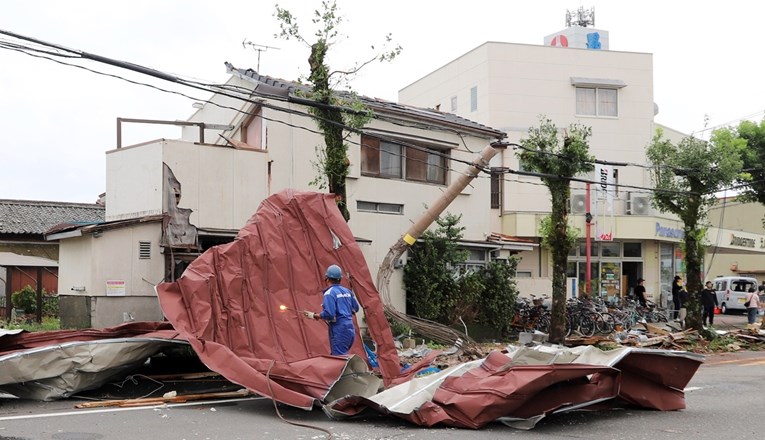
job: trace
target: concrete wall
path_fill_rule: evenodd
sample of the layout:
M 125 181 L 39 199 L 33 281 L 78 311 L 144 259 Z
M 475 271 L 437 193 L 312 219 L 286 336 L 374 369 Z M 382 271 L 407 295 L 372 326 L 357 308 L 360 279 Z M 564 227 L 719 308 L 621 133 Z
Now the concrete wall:
M 115 325 L 130 320 L 156 320 L 163 319 L 153 287 L 164 279 L 164 258 L 160 251 L 161 222 L 152 222 L 116 229 L 107 229 L 97 236 L 89 235 L 61 240 L 60 249 L 60 264 L 59 291 L 61 295 L 61 314 L 62 326 L 66 328 L 87 326 L 102 327 Z M 146 259 L 139 258 L 139 243 L 142 241 L 151 243 L 150 258 Z
M 237 230 L 242 227 L 255 211 L 260 203 L 267 194 L 268 184 L 267 164 L 269 159 L 268 155 L 259 151 L 235 149 L 227 146 L 193 145 L 175 141 L 167 141 L 163 153 L 163 160 L 170 168 L 181 185 L 181 197 L 178 207 L 192 209 L 190 220 L 192 224 L 198 227 Z
M 106 155 L 106 192 L 108 200 L 106 205 L 105 220 L 109 221 L 134 218 L 162 213 L 163 169 L 162 165 L 164 141 L 155 141 L 150 143 L 108 151 Z
M 93 239 L 89 236 L 64 239 L 60 241 L 59 252 L 59 278 L 58 291 L 60 295 L 65 296 L 69 295 L 76 296 L 87 296 L 95 293 L 92 249 Z
M 151 143 L 118 149 L 107 152 L 107 192 L 109 199 L 106 210 L 106 221 L 159 214 L 163 212 L 162 195 L 164 182 L 162 163 L 168 165 L 181 185 L 181 197 L 178 207 L 192 209 L 191 223 L 199 227 L 237 230 L 243 226 L 268 192 L 267 155 L 259 151 L 235 149 L 229 146 L 202 145 L 180 141 L 159 140 Z

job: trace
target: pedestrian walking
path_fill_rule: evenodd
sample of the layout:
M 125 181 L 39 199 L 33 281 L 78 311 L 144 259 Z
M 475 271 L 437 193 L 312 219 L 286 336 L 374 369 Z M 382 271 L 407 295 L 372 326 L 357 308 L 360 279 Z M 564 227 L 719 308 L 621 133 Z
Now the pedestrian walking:
M 638 278 L 637 283 L 634 289 L 634 293 L 639 304 L 643 307 L 647 307 L 646 293 L 646 289 L 644 285 L 643 286 L 644 280 L 643 278 Z
M 705 288 L 700 291 L 700 302 L 702 306 L 702 321 L 704 326 L 707 326 L 707 321 L 709 322 L 709 326 L 713 326 L 714 322 L 714 310 L 719 305 L 716 292 L 713 288 L 713 284 L 710 280 L 705 283 Z
M 681 307 L 681 303 L 680 292 L 683 291 L 682 282 L 682 278 L 679 276 L 675 276 L 673 281 L 672 288 L 673 314 L 673 319 L 678 321 L 679 317 L 679 312 Z
M 308 311 L 304 312 L 305 316 L 311 319 L 323 319 L 328 325 L 328 329 L 331 353 L 333 355 L 346 355 L 354 342 L 356 330 L 353 321 L 353 314 L 359 311 L 359 305 L 354 295 L 351 291 L 340 284 L 342 277 L 342 269 L 336 265 L 332 265 L 327 268 L 325 275 L 325 282 L 329 285 L 323 292 L 322 311 L 317 313 Z
M 747 309 L 748 316 L 748 324 L 753 325 L 756 320 L 757 314 L 761 306 L 758 294 L 752 286 L 748 292 L 746 296 L 746 301 L 744 305 Z
M 678 321 L 680 322 L 681 328 L 685 328 L 685 319 L 687 315 L 687 304 L 690 298 L 688 293 L 685 289 L 681 289 L 678 293 L 679 301 L 679 306 Z

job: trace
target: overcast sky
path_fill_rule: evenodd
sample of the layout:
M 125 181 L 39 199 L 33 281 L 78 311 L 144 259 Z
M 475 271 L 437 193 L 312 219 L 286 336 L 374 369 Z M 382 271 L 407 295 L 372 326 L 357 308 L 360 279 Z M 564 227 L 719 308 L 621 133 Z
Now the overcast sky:
M 743 118 L 761 121 L 765 107 L 765 85 L 761 52 L 765 3 L 750 0 L 708 1 L 513 1 L 389 0 L 385 2 L 337 0 L 345 21 L 340 30 L 347 37 L 332 50 L 331 67 L 338 70 L 372 54 L 367 48 L 381 43 L 388 32 L 405 50 L 393 63 L 370 65 L 352 85 L 359 94 L 396 101 L 398 90 L 485 42 L 494 41 L 542 45 L 544 36 L 564 29 L 566 10 L 595 7 L 595 28 L 609 31 L 610 50 L 653 53 L 655 98 L 660 110 L 655 121 L 686 133 L 698 132 L 708 127 L 735 123 Z M 116 147 L 116 117 L 173 120 L 190 117 L 194 100 L 0 48 L 0 198 L 93 203 L 105 187 L 105 152 Z M 4 0 L 0 17 L 0 29 L 71 48 L 210 82 L 226 81 L 224 61 L 239 67 L 258 68 L 258 53 L 242 41 L 273 47 L 260 52 L 260 73 L 293 80 L 307 73 L 308 49 L 296 42 L 274 39 L 279 27 L 273 15 L 275 2 L 220 0 L 106 1 Z M 180 88 L 130 72 L 92 62 L 79 62 L 82 66 L 187 93 L 198 100 L 210 97 L 203 92 Z M 130 144 L 163 137 L 180 138 L 179 128 L 151 130 L 129 124 L 123 128 L 124 143 Z M 313 34 L 310 19 L 319 0 L 284 0 L 277 2 L 297 16 L 306 36 Z M 18 41 L 1 35 L 0 42 Z

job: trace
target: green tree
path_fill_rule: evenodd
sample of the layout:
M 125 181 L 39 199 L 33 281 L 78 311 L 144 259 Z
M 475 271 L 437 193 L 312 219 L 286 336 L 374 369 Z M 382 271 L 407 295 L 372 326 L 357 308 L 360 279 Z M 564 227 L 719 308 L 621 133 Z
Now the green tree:
M 340 36 L 338 29 L 344 18 L 338 12 L 335 0 L 323 0 L 321 10 L 315 10 L 312 23 L 319 28 L 314 32 L 315 42 L 309 43 L 301 34 L 296 17 L 289 11 L 276 5 L 275 16 L 279 22 L 281 32 L 275 36 L 288 40 L 294 39 L 310 47 L 310 55 L 308 59 L 310 70 L 309 81 L 312 85 L 312 90 L 308 97 L 317 104 L 309 107 L 309 111 L 324 135 L 324 147 L 318 147 L 318 159 L 315 163 L 320 175 L 313 182 L 321 188 L 328 187 L 329 192 L 335 195 L 337 205 L 346 220 L 351 217 L 347 206 L 346 181 L 350 165 L 347 153 L 348 147 L 345 141 L 350 132 L 345 132 L 345 127 L 355 130 L 364 126 L 374 117 L 372 113 L 347 86 L 349 81 L 365 66 L 374 61 L 391 61 L 401 52 L 401 47 L 397 46 L 387 52 L 384 47 L 391 42 L 390 34 L 386 36 L 386 42 L 382 51 L 378 52 L 371 58 L 347 70 L 331 70 L 326 60 L 330 48 Z M 347 90 L 343 93 L 337 93 L 338 89 L 345 86 Z
M 460 276 L 456 272 L 456 268 L 465 263 L 469 255 L 467 251 L 459 248 L 458 241 L 463 237 L 464 227 L 458 226 L 462 216 L 447 213 L 436 220 L 438 227 L 434 230 L 428 230 L 423 233 L 419 242 L 409 249 L 408 261 L 404 268 L 404 282 L 407 293 L 408 312 L 420 318 L 441 322 L 449 320 L 450 309 L 454 306 L 459 295 Z
M 742 169 L 741 150 L 742 142 L 724 131 L 714 133 L 709 142 L 693 137 L 686 137 L 675 144 L 663 137 L 663 131 L 659 128 L 647 150 L 647 158 L 652 167 L 651 174 L 655 190 L 652 197 L 654 206 L 663 212 L 668 212 L 678 216 L 683 223 L 685 260 L 689 301 L 686 307 L 688 312 L 686 320 L 687 326 L 698 330 L 702 330 L 701 307 L 697 293 L 701 291 L 702 281 L 701 276 L 707 226 L 705 222 L 709 208 L 718 201 L 715 193 L 732 184 L 740 175 Z
M 744 186 L 737 199 L 746 202 L 758 202 L 765 205 L 765 118 L 759 123 L 744 121 L 734 128 L 725 128 L 714 131 L 717 141 L 734 144 L 741 152 L 743 167 L 747 172 L 739 174 L 738 182 Z M 765 218 L 762 222 L 765 226 Z
M 591 129 L 578 124 L 571 124 L 561 137 L 557 128 L 550 119 L 541 116 L 539 128 L 531 127 L 527 136 L 520 141 L 523 148 L 516 154 L 528 170 L 542 174 L 541 179 L 550 191 L 552 207 L 549 223 L 542 231 L 543 245 L 552 253 L 553 289 L 550 341 L 554 343 L 564 343 L 565 337 L 566 293 L 566 276 L 568 255 L 574 239 L 571 235 L 571 229 L 568 224 L 568 210 L 570 195 L 570 179 L 580 174 L 594 170 L 594 158 L 589 152 L 588 138 L 591 134 Z

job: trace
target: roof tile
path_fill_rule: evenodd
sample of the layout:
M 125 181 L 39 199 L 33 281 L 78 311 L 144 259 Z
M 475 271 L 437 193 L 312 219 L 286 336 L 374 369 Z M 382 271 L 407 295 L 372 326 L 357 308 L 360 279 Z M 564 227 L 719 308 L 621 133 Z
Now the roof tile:
M 55 225 L 66 222 L 73 223 L 81 223 L 85 224 L 104 221 L 105 211 L 104 206 L 96 204 L 38 201 L 0 199 L 0 234 L 42 234 Z

